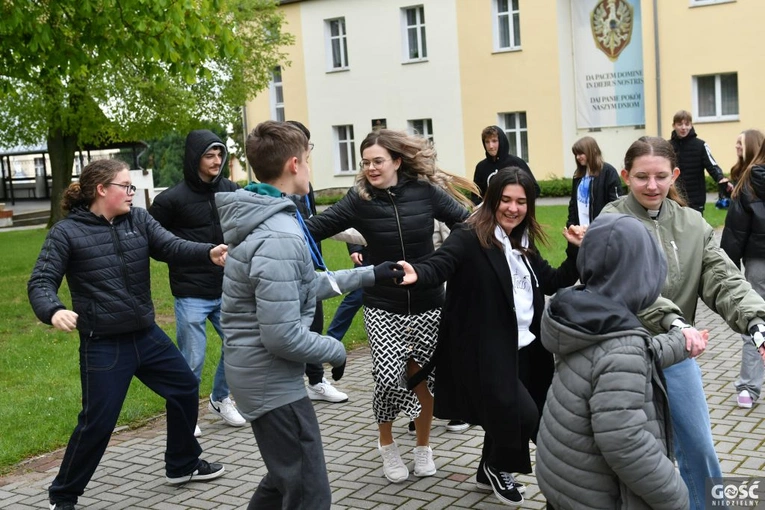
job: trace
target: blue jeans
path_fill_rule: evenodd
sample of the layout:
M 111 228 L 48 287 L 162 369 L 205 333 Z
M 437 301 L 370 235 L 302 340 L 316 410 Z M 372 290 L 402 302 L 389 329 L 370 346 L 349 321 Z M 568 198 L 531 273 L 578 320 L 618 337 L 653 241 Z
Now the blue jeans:
M 674 437 L 674 448 L 681 476 L 689 491 L 691 510 L 703 510 L 705 502 L 705 482 L 708 477 L 722 477 L 721 469 L 714 445 L 708 408 L 703 387 L 700 368 L 694 359 L 687 359 L 664 370 L 667 386 Z
M 180 350 L 198 381 L 200 383 L 205 359 L 207 338 L 206 333 L 206 321 L 209 320 L 221 339 L 221 352 L 219 361 L 214 377 L 212 391 L 212 400 L 220 401 L 229 396 L 229 388 L 226 381 L 224 367 L 223 343 L 224 335 L 220 324 L 221 298 L 209 299 L 186 297 L 184 298 L 175 298 L 176 334 L 176 339 Z
M 341 341 L 350 327 L 355 316 L 362 305 L 363 291 L 361 287 L 346 295 L 338 307 L 332 320 L 327 330 L 327 335 Z
M 80 372 L 82 392 L 82 409 L 78 417 L 78 422 L 70 438 L 59 472 L 49 488 L 50 502 L 77 502 L 96 469 L 108 445 L 133 376 L 166 400 L 167 422 L 167 442 L 165 454 L 166 472 L 168 476 L 183 476 L 195 468 L 202 450 L 193 434 L 198 415 L 198 383 L 178 350 L 167 335 L 157 325 L 150 328 L 126 334 L 101 337 L 80 336 Z

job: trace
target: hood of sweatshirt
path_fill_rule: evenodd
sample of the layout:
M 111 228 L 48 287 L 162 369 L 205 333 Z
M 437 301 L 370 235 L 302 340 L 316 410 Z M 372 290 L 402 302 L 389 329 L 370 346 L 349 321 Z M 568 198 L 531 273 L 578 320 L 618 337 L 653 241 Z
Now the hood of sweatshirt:
M 296 210 L 295 204 L 275 187 L 261 183 L 248 185 L 246 190 L 240 189 L 233 192 L 215 193 L 215 200 L 220 218 L 225 243 L 229 245 L 238 245 L 261 224 L 274 215 L 282 211 L 295 214 Z
M 481 142 L 485 152 L 485 156 L 488 160 L 493 161 L 501 160 L 509 154 L 509 141 L 504 131 L 501 127 L 495 125 L 494 128 L 498 131 L 498 135 L 499 147 L 497 153 L 495 157 L 490 156 L 488 152 L 485 150 L 485 146 L 482 138 Z
M 184 177 L 186 181 L 192 189 L 201 190 L 209 190 L 213 188 L 222 177 L 227 159 L 227 150 L 225 145 L 220 138 L 211 131 L 207 130 L 194 130 L 189 133 L 186 139 L 185 145 L 184 166 Z M 221 171 L 215 176 L 211 182 L 206 182 L 201 179 L 199 175 L 199 164 L 203 155 L 212 148 L 220 148 L 222 157 L 221 166 Z

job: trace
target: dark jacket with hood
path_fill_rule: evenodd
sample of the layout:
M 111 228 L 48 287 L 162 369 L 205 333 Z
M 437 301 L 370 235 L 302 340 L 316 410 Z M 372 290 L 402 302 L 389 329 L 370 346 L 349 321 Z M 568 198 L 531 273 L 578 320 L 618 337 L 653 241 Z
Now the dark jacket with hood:
M 215 193 L 233 191 L 237 189 L 238 185 L 222 176 L 227 154 L 226 147 L 218 136 L 208 130 L 196 130 L 189 133 L 186 139 L 184 163 L 184 180 L 161 193 L 155 198 L 149 209 L 150 214 L 164 227 L 177 236 L 188 240 L 218 244 L 223 243 L 223 235 L 217 210 L 214 200 Z M 182 266 L 170 263 L 169 268 L 170 285 L 173 296 L 212 299 L 220 298 L 223 273 L 223 268 L 218 266 Z M 199 164 L 203 155 L 212 148 L 220 148 L 222 153 L 221 172 L 210 182 L 204 182 L 199 175 Z
M 604 163 L 600 173 L 591 180 L 589 191 L 589 221 L 592 222 L 600 213 L 606 204 L 615 200 L 620 196 L 622 182 L 615 168 L 608 163 Z M 567 226 L 574 225 L 579 225 L 579 213 L 577 197 L 579 185 L 583 177 L 578 177 L 573 179 L 572 184 L 572 191 L 568 209 L 568 213 Z
M 312 236 L 317 241 L 330 237 L 351 227 L 359 231 L 367 241 L 368 261 L 372 266 L 387 261 L 405 260 L 413 262 L 433 252 L 434 218 L 451 226 L 462 221 L 468 217 L 468 210 L 439 187 L 426 181 L 407 176 L 400 171 L 397 184 L 387 189 L 377 189 L 367 184 L 367 189 L 371 196 L 371 200 L 362 199 L 356 188 L 352 188 L 345 197 L 324 212 L 310 218 L 306 223 Z M 443 286 L 428 289 L 412 288 L 384 282 L 364 289 L 363 302 L 365 306 L 375 308 L 398 314 L 418 314 L 442 306 L 444 297 Z
M 741 260 L 754 259 L 765 259 L 765 167 L 758 165 L 752 167 L 750 174 L 752 193 L 745 188 L 737 198 L 732 200 L 731 205 L 727 213 L 721 243 L 722 248 L 736 265 L 740 268 Z
M 190 242 L 178 238 L 169 233 L 142 208 L 132 207 L 129 213 L 116 216 L 111 223 L 84 207 L 79 207 L 72 210 L 67 217 L 54 225 L 48 233 L 28 284 L 29 301 L 37 317 L 45 324 L 50 324 L 54 313 L 66 307 L 57 295 L 62 279 L 66 276 L 72 299 L 72 310 L 78 314 L 77 328 L 82 335 L 102 336 L 128 333 L 148 328 L 154 324 L 155 318 L 151 295 L 150 272 L 150 257 L 172 264 L 194 264 L 211 272 L 214 266 L 209 257 L 209 252 L 215 245 Z
M 672 461 L 671 426 L 667 396 L 661 369 L 686 358 L 685 339 L 680 329 L 652 338 L 635 315 L 659 296 L 667 274 L 667 265 L 660 246 L 637 219 L 624 215 L 605 214 L 598 217 L 588 229 L 577 258 L 582 285 L 563 290 L 552 298 L 542 320 L 542 344 L 556 356 L 556 370 L 546 403 L 538 436 L 536 458 L 536 477 L 544 496 L 555 509 L 654 509 L 677 510 L 689 507 L 688 491 Z
M 488 187 L 489 182 L 498 170 L 509 167 L 517 167 L 527 172 L 532 177 L 537 194 L 539 197 L 540 188 L 531 170 L 526 162 L 521 158 L 509 153 L 509 141 L 503 129 L 498 126 L 494 126 L 498 133 L 499 148 L 495 157 L 490 156 L 485 150 L 485 159 L 476 164 L 473 180 L 478 187 L 481 193 L 481 197 L 473 195 L 472 200 L 476 205 L 480 203 Z M 484 146 L 482 139 L 482 146 Z
M 723 172 L 712 156 L 709 146 L 702 139 L 698 138 L 694 128 L 691 129 L 688 135 L 681 139 L 673 130 L 670 141 L 677 156 L 677 164 L 681 172 L 675 184 L 685 193 L 690 206 L 697 210 L 703 209 L 706 202 L 706 186 L 704 172 L 705 168 L 716 184 L 724 177 Z

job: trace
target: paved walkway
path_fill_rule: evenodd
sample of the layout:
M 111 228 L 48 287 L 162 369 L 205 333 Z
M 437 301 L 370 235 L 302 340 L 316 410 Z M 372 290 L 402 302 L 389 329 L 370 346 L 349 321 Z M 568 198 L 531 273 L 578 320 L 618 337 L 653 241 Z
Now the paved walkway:
M 403 484 L 391 484 L 382 476 L 380 460 L 376 448 L 376 430 L 371 409 L 372 378 L 369 351 L 363 348 L 350 353 L 346 376 L 337 386 L 350 395 L 350 402 L 342 404 L 316 403 L 315 407 L 320 421 L 335 509 L 430 509 L 457 508 L 490 509 L 506 508 L 499 505 L 493 495 L 475 491 L 473 478 L 480 453 L 482 432 L 476 427 L 464 433 L 448 433 L 440 420 L 434 425 L 432 441 L 438 472 L 435 476 L 419 479 L 412 476 Z M 224 463 L 227 471 L 225 476 L 210 483 L 192 483 L 178 488 L 164 484 L 163 455 L 165 444 L 164 423 L 162 419 L 144 428 L 116 433 L 101 463 L 78 506 L 91 509 L 224 509 L 245 508 L 265 469 L 249 426 L 238 429 L 225 426 L 208 414 L 205 406 L 199 415 L 205 459 Z M 748 477 L 761 476 L 765 470 L 765 405 L 756 405 L 750 410 L 737 409 L 732 383 L 738 372 L 741 338 L 734 334 L 701 303 L 698 326 L 709 329 L 713 339 L 707 352 L 699 359 L 703 372 L 717 448 L 725 474 Z M 47 487 L 57 471 L 63 452 L 59 451 L 27 463 L 16 474 L 0 478 L 0 508 L 9 509 L 47 508 Z M 519 480 L 527 484 L 525 508 L 543 509 L 544 503 L 533 476 L 520 476 Z M 410 464 L 414 438 L 406 433 L 407 419 L 399 419 L 394 426 L 401 448 Z

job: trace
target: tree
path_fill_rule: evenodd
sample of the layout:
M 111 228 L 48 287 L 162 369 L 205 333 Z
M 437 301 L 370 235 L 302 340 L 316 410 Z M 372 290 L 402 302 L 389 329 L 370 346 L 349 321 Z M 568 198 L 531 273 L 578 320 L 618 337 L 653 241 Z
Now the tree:
M 189 131 L 201 118 L 227 125 L 237 114 L 237 108 L 268 84 L 273 66 L 284 65 L 282 48 L 293 41 L 291 36 L 281 32 L 282 16 L 276 7 L 276 0 L 32 0 L 24 2 L 0 1 L 0 143 L 10 146 L 47 140 L 52 172 L 52 204 L 58 204 L 71 176 L 75 149 L 83 145 L 154 138 L 172 131 Z M 58 207 L 52 207 L 49 226 L 62 217 Z

